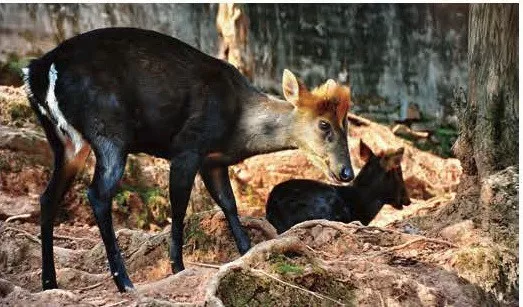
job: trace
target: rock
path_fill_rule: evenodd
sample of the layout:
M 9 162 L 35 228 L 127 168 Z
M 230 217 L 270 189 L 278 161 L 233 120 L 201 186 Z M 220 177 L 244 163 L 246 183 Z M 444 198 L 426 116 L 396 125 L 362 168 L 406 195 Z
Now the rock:
M 446 227 L 440 231 L 440 235 L 444 238 L 454 242 L 459 242 L 463 239 L 467 239 L 466 237 L 473 236 L 472 232 L 475 227 L 472 220 L 466 220 Z
M 462 277 L 471 282 L 478 285 L 488 293 L 493 295 L 506 306 L 517 305 L 519 282 L 519 269 L 517 251 L 516 254 L 496 243 L 488 242 L 471 244 L 463 247 L 451 255 L 449 263 L 451 268 L 455 271 Z
M 16 128 L 0 125 L 0 149 L 8 149 L 21 152 L 32 157 L 39 163 L 44 165 L 51 166 L 53 156 L 44 134 L 28 128 Z
M 0 277 L 0 298 L 6 297 L 9 294 L 14 291 L 19 290 L 20 290 L 20 287 L 17 286 L 5 279 L 1 279 Z
M 26 197 L 19 197 L 7 195 L 3 193 L 0 193 L 0 218 L 6 219 L 10 217 L 17 216 L 25 215 L 27 214 L 32 217 L 39 216 L 40 210 L 37 199 L 37 197 L 30 198 Z
M 437 122 L 433 121 L 434 122 L 420 122 L 412 123 L 411 127 L 410 128 L 414 131 L 425 131 L 432 132 L 436 130 L 438 125 Z
M 408 223 L 406 223 L 403 227 L 403 232 L 409 234 L 413 234 L 415 235 L 420 234 L 420 230 L 416 227 Z

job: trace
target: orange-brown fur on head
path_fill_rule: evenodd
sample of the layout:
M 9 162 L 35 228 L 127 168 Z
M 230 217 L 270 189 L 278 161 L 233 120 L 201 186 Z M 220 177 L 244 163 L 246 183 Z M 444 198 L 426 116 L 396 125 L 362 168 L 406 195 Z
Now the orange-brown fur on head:
M 310 93 L 310 97 L 307 101 L 311 107 L 316 109 L 319 114 L 327 112 L 333 112 L 336 116 L 338 123 L 342 126 L 350 105 L 350 96 L 351 94 L 349 86 L 340 85 L 331 79 L 328 80 L 328 81 L 312 90 Z
M 341 127 L 350 106 L 351 96 L 351 91 L 349 86 L 341 85 L 331 79 L 310 91 L 306 87 L 300 80 L 297 79 L 294 81 L 298 83 L 298 98 L 296 98 L 295 105 L 299 107 L 308 109 L 318 115 L 324 115 L 329 113 L 334 114 L 337 122 Z M 287 95 L 286 98 L 289 100 Z
M 353 176 L 347 145 L 347 131 L 346 116 L 350 102 L 350 87 L 338 84 L 332 78 L 311 91 L 289 71 L 285 69 L 282 84 L 284 97 L 296 107 L 293 129 L 298 147 L 306 151 L 314 162 L 319 162 L 320 166 L 332 177 L 340 181 L 349 181 Z

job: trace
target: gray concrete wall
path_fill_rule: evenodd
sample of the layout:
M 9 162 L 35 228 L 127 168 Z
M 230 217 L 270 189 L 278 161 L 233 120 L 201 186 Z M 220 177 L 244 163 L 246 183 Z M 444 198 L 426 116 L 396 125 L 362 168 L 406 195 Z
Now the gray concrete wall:
M 254 55 L 255 66 L 254 83 L 268 91 L 280 92 L 281 75 L 284 68 L 288 68 L 304 79 L 309 86 L 317 85 L 328 78 L 337 78 L 341 81 L 350 82 L 355 95 L 374 95 L 384 97 L 393 105 L 401 101 L 417 103 L 426 114 L 436 115 L 449 108 L 453 87 L 467 85 L 467 46 L 468 4 L 462 4 L 268 4 L 248 4 L 243 6 L 250 19 L 248 48 Z M 218 51 L 215 21 L 217 4 L 62 4 L 58 5 L 34 4 L 0 4 L 0 62 L 5 62 L 10 55 L 25 56 L 38 55 L 51 49 L 64 39 L 92 29 L 110 26 L 129 26 L 153 29 L 179 38 L 209 54 L 215 55 Z
M 388 98 L 392 102 L 403 100 L 419 104 L 426 113 L 440 112 L 443 106 L 448 107 L 454 86 L 467 86 L 467 61 L 468 5 L 432 4 L 338 4 L 312 5 L 255 4 L 247 6 L 251 22 L 250 44 L 255 56 L 257 83 L 265 87 L 277 87 L 282 69 L 289 68 L 297 72 L 312 86 L 330 77 L 339 78 L 342 82 L 347 74 L 354 94 L 376 95 Z

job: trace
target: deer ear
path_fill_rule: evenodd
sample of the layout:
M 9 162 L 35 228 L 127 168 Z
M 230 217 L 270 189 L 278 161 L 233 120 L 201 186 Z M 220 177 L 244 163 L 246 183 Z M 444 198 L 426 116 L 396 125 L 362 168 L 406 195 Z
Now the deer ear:
M 282 87 L 284 96 L 287 101 L 291 102 L 294 106 L 299 106 L 299 102 L 302 96 L 306 89 L 302 82 L 296 78 L 296 76 L 289 70 L 285 69 L 283 74 L 282 83 Z
M 333 80 L 333 79 L 329 79 L 325 82 L 325 86 L 326 85 L 328 90 L 327 90 L 329 94 L 331 90 L 332 91 L 336 89 L 337 85 L 336 81 Z
M 375 155 L 374 154 L 370 148 L 364 143 L 362 139 L 360 139 L 360 157 L 361 157 L 363 161 L 368 162 L 371 157 Z
M 402 147 L 398 149 L 391 157 L 392 162 L 395 167 L 399 167 L 403 158 L 404 151 L 404 147 Z
M 403 156 L 404 152 L 404 148 L 402 147 L 392 153 L 386 156 L 383 159 L 382 165 L 386 168 L 387 171 L 401 167 L 401 163 Z

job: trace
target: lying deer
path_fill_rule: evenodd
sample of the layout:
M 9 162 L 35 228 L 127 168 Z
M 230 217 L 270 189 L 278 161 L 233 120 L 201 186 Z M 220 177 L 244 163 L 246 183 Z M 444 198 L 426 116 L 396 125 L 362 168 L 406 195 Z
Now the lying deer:
M 268 198 L 266 209 L 267 220 L 275 227 L 278 233 L 282 233 L 298 223 L 309 220 L 322 219 L 347 223 L 353 221 L 358 221 L 367 226 L 386 203 L 399 210 L 411 204 L 402 175 L 401 162 L 404 149 L 386 152 L 376 156 L 365 143 L 360 142 L 360 155 L 366 163 L 354 180 L 352 186 L 335 186 L 312 180 L 291 180 L 278 184 L 271 192 Z
M 245 253 L 250 247 L 250 241 L 240 223 L 228 173 L 228 167 L 252 156 L 288 149 L 300 148 L 320 163 L 321 167 L 335 180 L 347 182 L 354 178 L 348 153 L 346 113 L 349 105 L 350 90 L 331 80 L 311 93 L 288 69 L 284 71 L 282 84 L 285 101 L 271 97 L 258 91 L 231 65 L 205 54 L 174 38 L 156 32 L 130 28 L 106 28 L 85 33 L 65 41 L 53 50 L 33 61 L 24 71 L 26 88 L 31 105 L 43 128 L 54 153 L 54 169 L 47 187 L 41 198 L 42 278 L 43 289 L 57 288 L 53 255 L 53 226 L 56 210 L 91 150 L 96 158 L 95 173 L 87 192 L 105 247 L 113 280 L 120 291 L 133 290 L 116 239 L 111 218 L 111 204 L 124 170 L 128 154 L 142 152 L 170 160 L 171 169 L 169 183 L 172 221 L 170 257 L 173 274 L 184 269 L 182 254 L 183 222 L 195 175 L 199 171 L 206 187 L 225 215 L 240 253 Z

